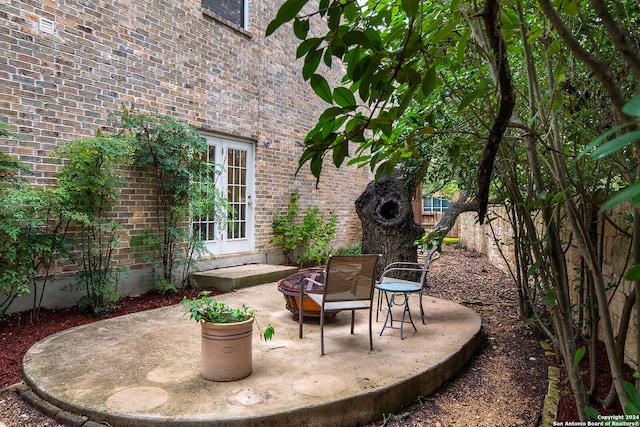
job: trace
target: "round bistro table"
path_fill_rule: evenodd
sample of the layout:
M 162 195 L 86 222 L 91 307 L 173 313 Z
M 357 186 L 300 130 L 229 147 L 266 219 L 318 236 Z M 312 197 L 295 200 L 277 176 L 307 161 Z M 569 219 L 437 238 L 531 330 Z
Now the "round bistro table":
M 401 341 L 404 339 L 403 330 L 404 323 L 411 323 L 415 332 L 418 332 L 412 318 L 408 303 L 409 299 L 409 294 L 421 291 L 421 287 L 417 285 L 407 283 L 390 281 L 388 282 L 380 283 L 376 285 L 376 289 L 380 292 L 384 292 L 385 300 L 387 304 L 387 311 L 384 323 L 380 333 L 380 337 L 386 328 L 400 330 Z M 394 321 L 392 311 L 393 306 L 403 306 L 402 316 L 400 320 L 395 320 L 401 324 L 397 326 L 393 325 Z M 401 294 L 402 300 L 396 303 L 396 298 Z M 408 320 L 404 317 L 408 314 Z M 379 304 L 378 310 L 381 308 Z

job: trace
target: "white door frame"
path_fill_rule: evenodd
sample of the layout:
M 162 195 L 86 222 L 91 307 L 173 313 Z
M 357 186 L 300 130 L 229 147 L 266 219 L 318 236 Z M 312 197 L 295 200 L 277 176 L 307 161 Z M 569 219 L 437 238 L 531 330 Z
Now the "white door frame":
M 214 255 L 224 255 L 233 253 L 250 252 L 254 250 L 255 238 L 255 208 L 254 204 L 255 196 L 255 184 L 254 151 L 255 147 L 253 143 L 220 136 L 204 135 L 210 147 L 210 153 L 214 153 L 213 160 L 218 168 L 223 167 L 220 175 L 216 177 L 216 186 L 229 201 L 231 209 L 228 222 L 222 227 L 215 224 L 214 239 L 204 241 L 205 248 Z

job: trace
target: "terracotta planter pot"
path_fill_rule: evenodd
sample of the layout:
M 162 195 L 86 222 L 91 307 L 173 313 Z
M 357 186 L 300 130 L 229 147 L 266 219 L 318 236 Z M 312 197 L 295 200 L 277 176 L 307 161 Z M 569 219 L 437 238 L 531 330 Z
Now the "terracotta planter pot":
M 201 343 L 201 362 L 200 373 L 203 378 L 213 381 L 232 381 L 244 378 L 251 374 L 252 370 L 252 330 L 254 319 L 252 318 L 244 322 L 228 323 L 221 323 L 201 322 L 201 329 L 202 334 Z

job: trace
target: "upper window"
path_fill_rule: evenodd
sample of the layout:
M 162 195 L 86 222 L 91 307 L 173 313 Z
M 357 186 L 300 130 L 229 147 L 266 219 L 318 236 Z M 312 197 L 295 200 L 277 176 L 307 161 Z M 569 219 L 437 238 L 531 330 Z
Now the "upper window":
M 442 212 L 446 211 L 449 206 L 449 201 L 445 199 L 432 197 L 434 198 L 425 198 L 423 201 L 423 212 Z
M 247 24 L 246 19 L 246 0 L 202 0 L 202 8 L 208 10 L 225 19 L 241 28 L 246 28 Z

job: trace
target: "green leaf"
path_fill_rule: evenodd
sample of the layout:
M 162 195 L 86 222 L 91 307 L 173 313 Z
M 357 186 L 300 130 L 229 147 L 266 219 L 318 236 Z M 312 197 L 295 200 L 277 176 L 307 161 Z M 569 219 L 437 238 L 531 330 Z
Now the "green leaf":
M 599 414 L 598 411 L 591 407 L 585 407 L 584 409 L 584 413 L 591 417 L 593 419 L 598 419 Z
M 614 207 L 629 200 L 633 200 L 635 204 L 636 199 L 640 199 L 640 181 L 638 181 L 619 192 L 613 197 L 606 202 L 601 208 L 601 212 L 605 211 Z
M 452 32 L 455 28 L 457 24 L 457 21 L 453 20 L 453 21 L 449 22 L 445 27 L 438 31 L 438 32 L 431 42 L 432 44 L 436 44 L 448 37 Z
M 348 89 L 344 87 L 340 86 L 334 90 L 333 98 L 337 104 L 341 106 L 346 108 L 351 107 L 356 107 L 356 100 L 352 92 Z
M 601 159 L 609 155 L 618 151 L 626 146 L 639 140 L 640 140 L 640 131 L 632 131 L 615 138 L 612 140 L 596 149 L 591 155 L 591 159 Z
M 415 16 L 418 12 L 419 8 L 419 0 L 402 0 L 402 7 L 405 11 L 407 16 L 411 17 Z
M 328 103 L 332 103 L 333 101 L 331 90 L 327 81 L 324 77 L 318 74 L 313 74 L 310 80 L 311 87 L 318 96 Z
M 270 322 L 265 329 L 263 333 L 263 337 L 265 341 L 270 341 L 275 333 L 275 330 L 272 324 Z
M 388 117 L 378 117 L 369 121 L 369 128 L 373 130 L 378 130 L 382 131 L 386 135 L 390 135 L 391 131 L 392 120 Z
M 543 303 L 549 307 L 551 308 L 556 306 L 556 293 L 555 289 L 550 289 L 544 297 L 543 299 Z
M 296 51 L 296 58 L 300 58 L 309 52 L 309 51 L 317 49 L 323 39 L 317 38 L 311 38 L 301 42 Z
M 477 91 L 474 91 L 464 96 L 460 103 L 458 107 L 458 112 L 460 112 L 463 110 L 473 102 L 477 97 Z
M 386 161 L 381 164 L 380 164 L 376 170 L 375 175 L 376 180 L 380 179 L 383 176 L 391 176 L 392 173 L 395 165 L 390 161 Z
M 275 20 L 272 20 L 268 25 L 265 32 L 265 36 L 268 36 L 274 33 L 284 22 L 279 22 Z
M 298 13 L 306 4 L 309 0 L 287 0 L 281 7 L 278 11 L 275 19 L 268 24 L 266 31 L 266 36 L 270 35 L 283 24 L 295 18 Z
M 622 385 L 627 395 L 628 401 L 625 406 L 624 411 L 626 415 L 640 415 L 640 394 L 634 384 L 630 383 L 626 381 L 621 381 Z
M 357 62 L 353 68 L 352 77 L 351 75 L 353 81 L 357 81 L 361 79 L 370 68 L 371 58 L 365 55 L 359 62 Z
M 346 20 L 350 21 L 351 23 L 355 19 L 358 13 L 358 11 L 357 2 L 348 2 L 344 7 L 343 13 Z
M 317 69 L 321 59 L 323 51 L 320 49 L 318 50 L 314 50 L 308 53 L 305 58 L 302 73 L 304 79 L 308 81 Z
M 627 102 L 623 108 L 623 112 L 626 114 L 633 116 L 640 116 L 640 95 L 636 95 L 636 96 L 631 99 L 631 100 Z
M 554 90 L 552 94 L 552 109 L 558 109 L 562 107 L 563 103 L 563 95 L 561 91 L 557 90 Z
M 616 126 L 610 129 L 604 133 L 600 135 L 588 144 L 579 154 L 577 160 L 584 156 L 595 147 L 599 145 L 604 141 L 624 127 L 623 125 L 619 125 L 621 126 Z
M 421 85 L 421 75 L 413 68 L 405 68 L 404 70 L 406 75 L 407 81 L 407 83 L 411 86 L 416 86 Z
M 320 0 L 319 4 L 318 9 L 321 15 L 322 16 L 324 16 L 326 14 L 326 10 L 327 10 L 329 6 L 330 0 Z
M 423 78 L 421 90 L 425 97 L 428 97 L 433 91 L 438 84 L 438 80 L 436 72 L 435 66 L 433 66 L 428 69 Z
M 323 112 L 319 118 L 319 122 L 325 122 L 333 119 L 338 115 L 344 112 L 345 110 L 341 107 L 331 107 L 329 108 L 328 108 Z
M 347 115 L 343 115 L 343 116 L 336 118 L 333 122 L 333 126 L 332 130 L 333 132 L 337 132 L 349 118 L 349 116 Z
M 368 101 L 371 97 L 371 87 L 372 69 L 369 69 L 362 77 L 359 81 L 358 90 L 359 97 L 364 101 Z
M 294 21 L 293 26 L 294 33 L 298 39 L 303 40 L 305 40 L 307 36 L 309 29 L 309 23 L 308 19 L 301 20 L 296 18 Z
M 353 30 L 343 34 L 342 41 L 349 46 L 354 45 L 360 45 L 366 48 L 374 49 L 374 44 L 369 38 L 367 33 L 357 30 Z
M 624 277 L 626 280 L 633 281 L 640 280 L 640 264 L 637 264 L 631 268 L 626 274 Z
M 415 94 L 418 88 L 418 86 L 413 86 L 406 90 L 402 96 L 402 100 L 399 106 L 397 111 L 397 115 L 402 115 L 406 110 L 411 102 L 414 100 Z
M 332 62 L 332 47 L 330 46 L 328 47 L 327 47 L 324 53 L 323 58 L 325 65 L 329 68 L 331 68 Z
M 327 25 L 331 32 L 332 31 L 337 31 L 342 13 L 341 11 L 342 11 L 340 7 L 331 7 L 328 11 L 328 13 L 329 17 L 327 21 Z
M 468 30 L 463 33 L 461 38 L 457 46 L 456 59 L 458 63 L 461 63 L 467 53 L 468 43 L 470 31 L 469 32 Z
M 316 152 L 311 161 L 311 163 L 310 168 L 313 175 L 319 180 L 320 174 L 321 176 L 323 157 L 322 159 L 322 154 L 318 152 Z
M 578 348 L 574 357 L 573 363 L 574 367 L 579 365 L 586 353 L 586 347 L 582 347 Z
M 518 29 L 520 24 L 519 19 L 515 11 L 511 10 L 503 10 L 501 14 L 502 24 L 502 29 L 505 31 L 514 31 Z
M 348 149 L 349 145 L 348 141 L 343 139 L 343 140 L 333 147 L 333 161 L 336 167 L 340 167 L 344 161 L 344 160 L 348 155 Z
M 327 139 L 339 129 L 341 128 L 344 123 L 348 118 L 347 114 L 342 116 L 321 122 L 318 123 L 321 125 L 322 140 L 324 144 Z M 332 139 L 335 139 L 335 135 Z
M 578 2 L 574 1 L 570 1 L 564 5 L 563 10 L 565 12 L 570 15 L 578 15 L 581 13 L 580 10 L 580 6 Z
M 382 42 L 380 32 L 378 31 L 374 28 L 366 28 L 365 32 L 368 38 L 371 42 L 374 50 L 378 50 L 382 49 Z
M 551 57 L 556 54 L 560 51 L 560 45 L 558 41 L 556 40 L 552 41 L 547 49 L 547 54 L 550 58 Z
M 539 259 L 529 267 L 527 271 L 527 276 L 529 277 L 531 276 L 537 271 L 541 264 L 542 260 L 543 259 Z
M 297 175 L 297 173 L 304 164 L 309 161 L 315 156 L 317 151 L 313 148 L 306 148 L 301 155 L 298 162 L 298 167 L 296 173 Z

